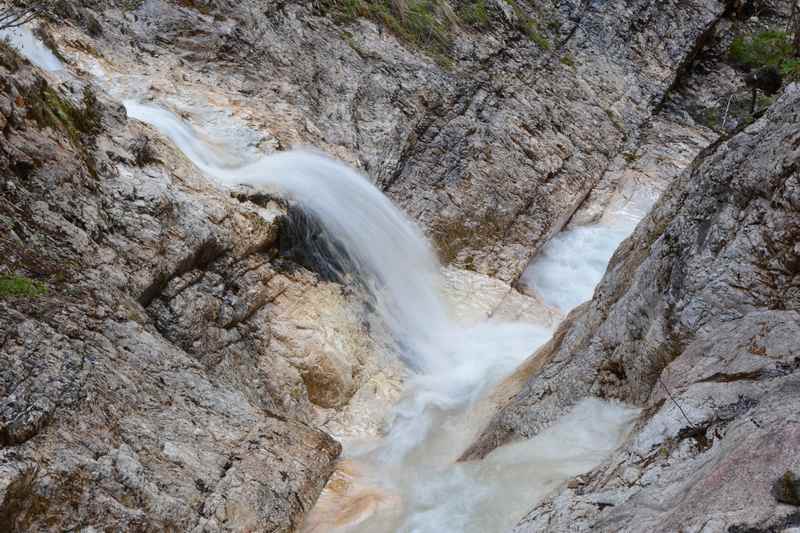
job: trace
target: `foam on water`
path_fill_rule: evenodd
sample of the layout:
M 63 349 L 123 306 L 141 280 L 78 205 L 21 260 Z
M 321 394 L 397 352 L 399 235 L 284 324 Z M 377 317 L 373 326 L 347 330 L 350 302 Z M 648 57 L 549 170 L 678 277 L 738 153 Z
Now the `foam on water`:
M 442 297 L 440 265 L 422 231 L 365 178 L 348 166 L 312 151 L 283 152 L 237 166 L 210 149 L 214 144 L 175 115 L 163 109 L 125 101 L 129 115 L 149 123 L 164 133 L 209 177 L 224 185 L 244 184 L 280 193 L 314 216 L 337 242 L 332 250 L 367 290 L 375 311 L 395 341 L 394 347 L 416 372 L 407 381 L 405 394 L 394 410 L 385 437 L 378 442 L 346 443 L 345 453 L 358 467 L 362 491 L 348 495 L 335 487 L 326 493 L 319 508 L 309 519 L 308 531 L 430 532 L 497 531 L 513 522 L 544 492 L 568 477 L 596 465 L 616 443 L 632 417 L 630 409 L 593 400 L 585 402 L 553 429 L 528 442 L 497 450 L 487 460 L 473 464 L 459 464 L 454 461 L 487 420 L 470 409 L 486 390 L 507 375 L 549 338 L 551 331 L 534 325 L 485 322 L 468 328 L 452 321 Z
M 575 307 L 591 298 L 597 285 L 605 273 L 609 261 L 621 242 L 629 236 L 657 199 L 658 192 L 643 185 L 636 188 L 629 197 L 616 199 L 598 224 L 571 228 L 555 236 L 545 247 L 541 254 L 533 260 L 521 277 L 523 285 L 533 289 L 545 303 L 558 309 L 565 314 Z
M 0 30 L 0 38 L 6 39 L 24 56 L 32 63 L 44 70 L 51 71 L 58 71 L 63 69 L 63 63 L 38 39 L 37 39 L 29 28 L 25 26 L 18 27 L 4 30 Z
M 630 234 L 631 228 L 624 226 L 608 226 L 596 225 L 575 228 L 564 232 L 554 237 L 522 276 L 523 283 L 537 292 L 545 303 L 566 313 L 591 297 L 597 284 L 604 274 L 609 260 L 620 243 Z

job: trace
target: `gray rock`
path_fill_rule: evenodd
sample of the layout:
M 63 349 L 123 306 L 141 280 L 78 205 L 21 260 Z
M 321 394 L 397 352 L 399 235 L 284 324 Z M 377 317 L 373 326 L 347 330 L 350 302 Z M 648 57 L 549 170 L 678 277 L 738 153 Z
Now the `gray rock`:
M 529 437 L 543 429 L 578 399 L 588 394 L 617 399 L 643 406 L 642 418 L 620 451 L 578 486 L 568 487 L 537 506 L 519 525 L 517 531 L 673 531 L 677 529 L 714 531 L 791 526 L 790 510 L 778 504 L 770 493 L 776 478 L 798 467 L 797 428 L 800 313 L 797 240 L 800 236 L 800 178 L 798 174 L 800 87 L 794 86 L 759 120 L 736 135 L 713 144 L 670 187 L 647 218 L 618 249 L 592 300 L 573 311 L 551 342 L 534 355 L 542 370 L 532 375 L 465 454 L 466 459 L 477 458 L 510 439 Z
M 127 121 L 117 105 L 98 93 L 96 102 L 80 96 L 83 88 L 74 80 L 52 86 L 23 62 L 0 66 L 2 100 L 9 101 L 0 164 L 5 180 L 12 180 L 0 199 L 0 224 L 15 232 L 0 231 L 0 276 L 17 275 L 43 289 L 23 295 L 0 294 L 0 531 L 86 530 L 289 531 L 297 528 L 323 488 L 341 448 L 329 435 L 306 424 L 312 408 L 297 372 L 271 350 L 260 311 L 274 295 L 272 257 L 278 229 L 258 206 L 232 199 L 197 176 L 173 150 L 156 138 L 151 144 L 159 159 L 144 163 L 129 150 L 134 140 L 150 133 Z M 182 293 L 195 290 L 178 311 L 169 311 Z M 290 396 L 294 379 L 301 387 Z
M 362 17 L 347 21 L 324 10 L 333 3 L 237 2 L 207 2 L 195 10 L 162 0 L 149 0 L 127 11 L 115 6 L 96 11 L 104 31 L 91 45 L 110 58 L 136 54 L 129 67 L 156 79 L 168 77 L 169 83 L 157 82 L 141 96 L 158 96 L 172 83 L 189 92 L 201 83 L 223 88 L 250 111 L 248 120 L 276 148 L 309 143 L 358 165 L 430 233 L 444 261 L 512 282 L 546 241 L 560 230 L 625 146 L 663 101 L 681 71 L 724 13 L 724 1 L 563 3 L 556 7 L 521 0 L 490 2 L 488 27 L 476 29 L 462 22 L 455 23 L 449 61 L 440 61 L 394 36 L 387 28 Z M 525 20 L 539 28 L 532 39 L 519 29 Z M 133 49 L 122 46 L 132 39 Z

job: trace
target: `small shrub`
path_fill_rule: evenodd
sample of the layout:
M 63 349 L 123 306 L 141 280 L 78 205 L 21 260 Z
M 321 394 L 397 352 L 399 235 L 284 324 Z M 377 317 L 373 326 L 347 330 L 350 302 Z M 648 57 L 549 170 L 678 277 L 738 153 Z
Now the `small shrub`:
M 47 287 L 42 283 L 23 276 L 0 276 L 0 298 L 19 297 L 24 297 L 31 298 L 40 296 L 47 293 Z
M 791 59 L 793 51 L 792 39 L 786 32 L 774 30 L 767 30 L 747 37 L 740 35 L 735 37 L 729 49 L 729 54 L 732 60 L 741 66 L 749 68 L 776 67 L 780 68 Z

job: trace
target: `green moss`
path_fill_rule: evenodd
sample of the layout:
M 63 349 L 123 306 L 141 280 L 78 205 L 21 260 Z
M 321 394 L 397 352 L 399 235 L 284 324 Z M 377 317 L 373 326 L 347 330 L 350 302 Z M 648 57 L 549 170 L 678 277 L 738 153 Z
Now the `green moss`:
M 567 53 L 560 58 L 560 62 L 565 65 L 572 67 L 576 66 L 575 65 L 575 61 L 571 54 Z
M 344 24 L 350 23 L 359 18 L 367 18 L 384 26 L 402 41 L 424 51 L 442 66 L 449 67 L 452 63 L 451 52 L 454 39 L 454 34 L 460 25 L 482 28 L 488 28 L 491 22 L 491 10 L 486 0 L 465 0 L 458 3 L 458 8 L 454 11 L 449 0 L 319 0 L 316 4 L 318 11 L 333 18 L 337 23 Z M 544 50 L 551 49 L 551 44 L 545 34 L 540 31 L 539 23 L 528 15 L 514 0 L 507 0 L 514 11 L 517 29 Z
M 548 50 L 552 47 L 546 36 L 540 32 L 539 23 L 528 15 L 517 3 L 516 0 L 506 0 L 512 8 L 516 16 L 518 29 L 524 34 L 540 48 L 544 50 Z
M 540 48 L 544 50 L 549 50 L 551 47 L 549 40 L 543 35 L 534 29 L 528 29 L 527 33 L 530 39 Z
M 30 105 L 30 111 L 32 119 L 41 127 L 49 127 L 53 129 L 65 131 L 72 141 L 76 144 L 82 134 L 94 135 L 100 130 L 100 114 L 96 97 L 92 91 L 88 88 L 84 90 L 81 107 L 76 106 L 60 97 L 49 85 L 43 83 L 27 95 Z
M 95 94 L 88 88 L 83 91 L 82 106 L 77 106 L 64 99 L 46 83 L 42 82 L 28 89 L 24 95 L 28 105 L 28 116 L 41 128 L 48 128 L 65 133 L 70 142 L 79 154 L 91 176 L 97 177 L 94 159 L 88 147 L 88 141 L 101 130 L 101 114 Z
M 33 298 L 43 295 L 47 293 L 47 288 L 43 283 L 21 276 L 0 276 L 0 298 L 19 297 Z
M 784 60 L 781 66 L 781 71 L 784 76 L 788 81 L 793 82 L 800 81 L 800 58 L 791 58 Z

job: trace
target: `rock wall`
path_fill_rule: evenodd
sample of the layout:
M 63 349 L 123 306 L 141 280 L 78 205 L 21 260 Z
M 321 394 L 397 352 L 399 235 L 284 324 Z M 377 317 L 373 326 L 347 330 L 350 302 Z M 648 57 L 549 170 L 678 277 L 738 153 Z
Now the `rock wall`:
M 87 0 L 80 1 L 90 9 L 68 8 L 64 13 L 85 27 L 102 29 L 83 37 L 101 67 L 107 57 L 118 65 L 120 56 L 130 56 L 124 72 L 111 73 L 117 78 L 147 75 L 140 96 L 163 98 L 163 92 L 188 94 L 207 84 L 203 99 L 213 103 L 207 92 L 223 92 L 233 112 L 265 134 L 260 145 L 269 151 L 299 144 L 313 144 L 360 167 L 430 233 L 444 261 L 513 283 L 542 245 L 563 226 L 631 138 L 662 102 L 683 68 L 711 32 L 726 8 L 721 1 L 562 3 L 557 7 L 536 2 L 498 0 L 486 2 L 487 18 L 479 28 L 460 19 L 453 23 L 446 57 L 403 39 L 401 30 L 366 16 L 337 17 L 339 2 L 227 1 L 172 2 L 165 0 L 104 3 L 102 8 Z M 457 13 L 472 2 L 434 2 Z M 363 6 L 391 3 L 364 1 Z
M 800 87 L 794 84 L 764 116 L 743 130 L 712 145 L 669 188 L 651 213 L 619 248 L 592 300 L 573 311 L 553 338 L 518 374 L 519 388 L 463 458 L 480 458 L 500 444 L 539 432 L 582 396 L 590 395 L 621 400 L 643 406 L 642 418 L 622 449 L 603 467 L 571 483 L 559 493 L 536 507 L 517 529 L 521 531 L 597 530 L 601 531 L 748 530 L 753 527 L 776 530 L 796 522 L 795 508 L 779 503 L 770 492 L 784 473 L 800 466 L 794 451 L 800 443 L 797 420 L 800 313 L 800 200 Z
M 340 451 L 339 443 L 311 425 L 318 393 L 327 403 L 326 388 L 303 370 L 313 361 L 296 361 L 304 355 L 320 365 L 326 354 L 314 349 L 314 335 L 328 327 L 323 320 L 296 342 L 291 360 L 271 341 L 271 326 L 284 329 L 302 320 L 302 310 L 288 317 L 278 312 L 285 292 L 327 292 L 329 306 L 314 306 L 349 330 L 354 343 L 366 338 L 355 310 L 345 304 L 340 289 L 317 281 L 312 273 L 282 269 L 274 259 L 278 230 L 274 210 L 240 201 L 208 184 L 165 142 L 126 118 L 121 106 L 75 80 L 46 79 L 5 45 L 0 46 L 0 112 L 2 117 L 0 222 L 0 528 L 4 531 L 49 531 L 55 528 L 197 531 L 294 530 L 318 496 Z M 337 358 L 358 360 L 354 350 L 341 349 Z M 336 394 L 349 393 L 334 383 Z
M 61 1 L 47 29 L 76 77 L 44 76 L 0 44 L 0 226 L 0 277 L 16 284 L 0 301 L 0 530 L 19 531 L 77 528 L 200 531 L 297 529 L 330 474 L 341 447 L 318 427 L 338 434 L 376 432 L 373 413 L 396 398 L 404 369 L 380 357 L 360 303 L 342 287 L 279 255 L 284 205 L 245 193 L 233 196 L 214 187 L 153 130 L 126 119 L 119 98 L 154 99 L 221 132 L 245 155 L 310 143 L 360 167 L 431 234 L 450 269 L 449 283 L 456 294 L 471 286 L 488 299 L 461 304 L 466 315 L 556 319 L 558 315 L 510 288 L 533 255 L 564 223 L 594 220 L 592 207 L 655 167 L 671 177 L 676 170 L 659 159 L 659 143 L 668 142 L 670 161 L 688 160 L 714 136 L 663 114 L 667 98 L 727 7 L 717 0 L 535 3 L 492 0 L 485 23 L 457 19 L 446 51 L 410 42 L 398 29 L 365 14 L 343 18 L 332 2 L 113 0 Z M 797 198 L 797 89 L 760 121 L 702 154 L 617 253 L 594 299 L 568 317 L 552 341 L 509 381 L 511 399 L 464 458 L 477 458 L 510 439 L 533 435 L 585 394 L 621 399 L 647 407 L 635 434 L 609 464 L 581 479 L 531 512 L 519 529 L 619 528 L 633 519 L 645 530 L 673 529 L 709 510 L 709 525 L 779 524 L 785 512 L 765 492 L 783 470 L 798 466 L 770 438 L 796 439 L 793 414 L 798 299 Z M 755 511 L 746 516 L 731 508 L 745 497 L 737 480 L 755 480 Z M 670 498 L 671 513 L 652 503 Z M 451 2 L 455 13 L 469 2 Z

